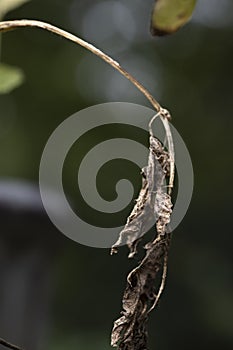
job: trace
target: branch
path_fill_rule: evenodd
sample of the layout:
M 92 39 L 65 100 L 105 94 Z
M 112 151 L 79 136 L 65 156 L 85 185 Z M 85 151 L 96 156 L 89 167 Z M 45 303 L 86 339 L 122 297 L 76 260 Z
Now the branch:
M 34 27 L 42 29 L 53 33 L 75 43 L 85 48 L 106 62 L 118 71 L 134 85 L 137 89 L 143 93 L 143 94 L 149 101 L 158 113 L 161 109 L 160 105 L 143 85 L 137 81 L 134 77 L 123 68 L 121 66 L 118 62 L 114 60 L 109 56 L 97 48 L 93 45 L 74 35 L 57 27 L 45 22 L 34 20 L 20 19 L 22 20 L 18 20 L 4 21 L 0 22 L 0 32 L 5 32 L 13 30 L 24 27 Z
M 10 349 L 17 350 L 22 350 L 21 348 L 4 340 L 5 339 L 0 338 L 0 345 L 2 345 Z
M 123 309 L 122 316 L 115 322 L 112 334 L 112 345 L 123 350 L 136 350 L 147 349 L 147 331 L 146 327 L 149 313 L 157 304 L 164 288 L 167 271 L 167 261 L 171 235 L 167 230 L 172 210 L 171 196 L 174 180 L 175 169 L 174 156 L 174 148 L 172 136 L 169 124 L 170 115 L 168 111 L 162 108 L 159 104 L 144 86 L 140 83 L 116 61 L 93 45 L 74 35 L 50 24 L 36 20 L 14 20 L 0 22 L 0 32 L 5 32 L 24 27 L 36 27 L 53 33 L 75 43 L 83 47 L 99 57 L 119 72 L 126 78 L 146 97 L 157 112 L 149 124 L 150 138 L 150 153 L 148 161 L 148 165 L 144 170 L 144 177 L 143 185 L 134 209 L 129 217 L 126 225 L 120 235 L 119 239 L 112 248 L 112 252 L 116 251 L 119 244 L 125 238 L 131 252 L 130 255 L 136 254 L 136 249 L 142 235 L 142 230 L 145 230 L 147 226 L 148 212 L 153 215 L 157 214 L 156 226 L 157 236 L 153 241 L 148 243 L 145 247 L 146 253 L 140 264 L 128 275 L 126 288 L 123 299 Z M 152 130 L 152 124 L 154 119 L 159 116 L 160 117 L 165 129 L 168 145 L 168 152 L 166 152 L 163 146 L 154 136 Z M 155 291 L 154 283 L 160 270 L 163 269 L 161 283 L 158 292 Z M 0 338 L 0 344 L 14 350 L 21 350 L 20 348 L 5 341 Z M 168 179 L 168 186 L 163 185 Z M 134 232 L 133 236 L 128 233 Z M 141 222 L 142 218 L 146 223 Z

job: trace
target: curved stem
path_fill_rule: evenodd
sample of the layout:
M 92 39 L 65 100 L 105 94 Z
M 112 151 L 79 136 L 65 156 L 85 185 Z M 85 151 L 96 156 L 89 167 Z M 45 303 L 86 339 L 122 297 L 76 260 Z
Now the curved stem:
M 169 111 L 163 108 L 161 108 L 159 112 L 151 119 L 149 125 L 149 129 L 150 135 L 154 137 L 154 135 L 152 129 L 152 125 L 154 121 L 157 117 L 160 117 L 164 127 L 167 139 L 169 155 L 170 172 L 168 190 L 168 194 L 171 195 L 174 183 L 175 171 L 175 155 L 174 144 L 170 126 L 168 120 L 172 118 Z
M 114 60 L 109 56 L 91 44 L 76 36 L 70 33 L 48 23 L 35 20 L 31 20 L 23 19 L 21 20 L 16 20 L 4 21 L 0 22 L 0 32 L 4 32 L 12 30 L 23 27 L 35 27 L 43 29 L 53 33 L 77 44 L 80 45 L 99 57 L 110 65 L 118 71 L 125 77 L 143 93 L 145 97 L 149 100 L 153 107 L 159 112 L 161 108 L 160 104 L 159 104 L 144 86 L 140 83 L 129 73 L 125 69 L 121 67 L 119 63 Z
M 161 282 L 157 295 L 153 304 L 148 311 L 149 314 L 154 308 L 155 308 L 159 301 L 163 291 L 165 287 L 166 278 L 167 278 L 168 260 L 168 252 L 166 252 L 164 257 L 163 266 L 163 270 Z
M 10 349 L 15 350 L 22 350 L 21 348 L 13 344 L 8 342 L 5 340 L 1 338 L 0 339 L 0 345 L 1 345 Z

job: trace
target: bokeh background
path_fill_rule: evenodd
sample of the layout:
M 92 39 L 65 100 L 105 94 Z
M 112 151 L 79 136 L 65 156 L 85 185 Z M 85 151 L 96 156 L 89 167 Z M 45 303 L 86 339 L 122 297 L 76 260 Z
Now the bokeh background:
M 232 151 L 233 11 L 233 0 L 199 0 L 194 16 L 191 22 L 174 35 L 165 38 L 152 38 L 149 31 L 150 17 L 153 1 L 133 0 L 34 0 L 9 13 L 4 19 L 30 18 L 46 21 L 77 34 L 113 56 L 148 88 L 160 102 L 172 112 L 173 122 L 186 143 L 192 158 L 195 176 L 195 186 L 191 205 L 183 221 L 174 233 L 169 262 L 169 273 L 166 288 L 159 306 L 151 315 L 149 325 L 150 349 L 232 349 L 233 343 L 232 204 Z M 30 350 L 41 349 L 53 350 L 66 349 L 104 350 L 110 349 L 110 334 L 113 322 L 119 315 L 126 275 L 136 262 L 127 260 L 127 248 L 121 248 L 118 255 L 111 257 L 107 249 L 97 249 L 80 245 L 68 239 L 54 228 L 42 207 L 38 191 L 38 172 L 41 153 L 48 138 L 55 128 L 66 118 L 77 111 L 94 104 L 115 101 L 127 101 L 149 106 L 144 97 L 125 79 L 99 59 L 85 50 L 51 34 L 37 29 L 23 29 L 2 35 L 1 61 L 23 68 L 26 78 L 25 83 L 9 94 L 0 95 L 0 206 L 1 216 L 0 251 L 0 335 Z M 66 168 L 65 181 L 68 194 L 77 205 L 79 201 L 74 194 L 75 152 Z M 130 175 L 139 191 L 140 181 L 139 173 Z

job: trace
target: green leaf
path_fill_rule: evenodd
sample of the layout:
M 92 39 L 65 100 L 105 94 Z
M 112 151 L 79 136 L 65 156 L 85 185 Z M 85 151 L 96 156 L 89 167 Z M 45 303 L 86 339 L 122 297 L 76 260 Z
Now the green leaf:
M 31 0 L 0 0 L 0 19 L 2 19 L 5 15 L 8 12 L 16 8 L 29 1 Z
M 151 24 L 151 31 L 152 35 L 162 36 L 163 35 L 171 34 L 177 31 L 181 27 L 188 22 L 191 17 L 195 7 L 197 0 L 156 0 L 153 11 L 152 15 Z
M 24 80 L 24 75 L 22 70 L 16 67 L 11 66 L 1 63 L 0 64 L 0 94 L 3 94 L 8 93 L 22 84 Z

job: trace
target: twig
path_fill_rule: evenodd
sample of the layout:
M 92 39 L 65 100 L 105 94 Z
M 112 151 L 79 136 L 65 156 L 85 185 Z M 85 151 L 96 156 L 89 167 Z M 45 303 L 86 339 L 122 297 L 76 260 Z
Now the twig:
M 171 117 L 170 112 L 164 108 L 161 108 L 159 112 L 152 118 L 149 124 L 149 131 L 151 136 L 153 136 L 152 125 L 155 119 L 159 116 L 163 124 L 165 131 L 168 145 L 169 157 L 169 164 L 170 172 L 169 177 L 168 194 L 171 195 L 172 189 L 174 185 L 175 169 L 175 157 L 174 144 L 170 126 L 168 120 L 172 118 Z
M 4 340 L 5 339 L 0 338 L 0 345 L 2 345 L 10 349 L 15 350 L 21 350 L 23 349 L 19 347 Z
M 46 30 L 64 38 L 77 44 L 85 48 L 106 62 L 118 71 L 142 92 L 144 96 L 148 99 L 157 112 L 161 110 L 161 106 L 143 85 L 137 81 L 134 77 L 123 68 L 121 66 L 118 62 L 114 60 L 109 56 L 97 48 L 93 45 L 78 37 L 68 32 L 50 24 L 42 21 L 34 20 L 20 19 L 22 20 L 18 20 L 4 21 L 0 22 L 0 32 L 5 32 L 13 30 L 24 27 L 35 27 Z
M 153 304 L 148 311 L 149 314 L 154 308 L 155 308 L 158 303 L 161 296 L 165 287 L 165 285 L 167 274 L 168 264 L 167 266 L 168 260 L 168 253 L 166 250 L 164 257 L 163 268 L 163 272 L 160 287 L 154 302 Z
M 123 316 L 115 322 L 112 334 L 112 345 L 117 346 L 123 350 L 136 350 L 147 349 L 147 331 L 146 326 L 148 314 L 156 305 L 164 288 L 167 271 L 167 261 L 169 245 L 171 236 L 166 231 L 166 226 L 170 220 L 171 208 L 171 204 L 170 197 L 173 186 L 175 169 L 173 140 L 169 124 L 170 114 L 167 110 L 163 109 L 160 105 L 144 86 L 140 83 L 116 61 L 93 45 L 70 33 L 50 24 L 36 20 L 31 20 L 23 19 L 21 20 L 16 20 L 0 22 L 0 32 L 5 32 L 24 27 L 36 27 L 53 33 L 77 44 L 85 48 L 103 60 L 119 72 L 133 84 L 150 102 L 157 112 L 156 116 L 152 120 L 149 126 L 150 132 L 150 146 L 151 158 L 153 162 L 151 169 L 157 169 L 161 176 L 157 177 L 157 180 L 148 178 L 148 176 L 154 175 L 153 170 L 150 175 L 147 169 L 147 176 L 146 180 L 152 182 L 157 181 L 158 192 L 157 205 L 156 209 L 159 214 L 156 223 L 156 227 L 158 235 L 154 241 L 147 244 L 146 249 L 146 255 L 140 264 L 128 276 L 126 289 L 123 299 Z M 160 143 L 153 135 L 151 127 L 153 120 L 158 116 L 160 117 L 165 129 L 168 145 L 168 152 L 165 151 Z M 163 272 L 160 287 L 156 297 L 153 283 L 163 264 Z M 21 350 L 20 348 L 5 341 L 0 338 L 0 344 L 14 350 Z M 162 188 L 164 178 L 169 178 L 168 190 L 165 193 Z M 142 200 L 142 208 L 136 211 L 136 219 L 140 212 L 145 204 Z M 133 247 L 134 242 L 129 242 L 128 245 Z M 149 193 L 151 197 L 153 192 Z

